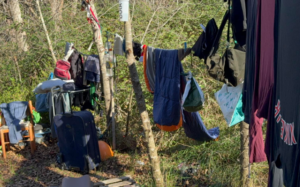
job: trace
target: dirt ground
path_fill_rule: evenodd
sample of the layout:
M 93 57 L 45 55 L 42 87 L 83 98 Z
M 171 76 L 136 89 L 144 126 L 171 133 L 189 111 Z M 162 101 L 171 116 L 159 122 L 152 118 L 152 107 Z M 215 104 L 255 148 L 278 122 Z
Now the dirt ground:
M 56 163 L 56 153 L 58 152 L 58 148 L 55 143 L 42 144 L 38 145 L 38 148 L 33 157 L 31 156 L 29 147 L 25 147 L 24 149 L 20 150 L 16 149 L 7 152 L 7 159 L 0 158 L 0 186 L 13 187 L 47 187 L 47 186 L 60 184 L 63 178 L 67 176 L 72 177 L 80 177 L 81 174 L 73 172 L 61 170 Z M 115 157 L 111 159 L 101 163 L 100 169 L 99 167 L 97 171 L 90 171 L 91 180 L 94 182 L 98 182 L 101 180 L 115 177 L 126 174 L 126 173 L 131 174 L 127 165 L 129 165 L 130 159 L 128 159 L 129 155 L 122 154 L 115 154 Z
M 56 154 L 59 150 L 56 143 L 50 143 L 44 144 L 38 144 L 37 150 L 33 156 L 31 157 L 29 145 L 23 149 L 12 147 L 10 151 L 7 152 L 7 159 L 0 158 L 0 187 L 47 187 L 53 185 L 59 185 L 64 177 L 78 177 L 83 176 L 78 173 L 69 171 L 61 170 L 56 162 Z M 129 153 L 125 151 L 121 153 L 115 153 L 114 157 L 101 163 L 97 171 L 90 171 L 89 174 L 93 182 L 98 182 L 106 179 L 128 175 L 131 175 L 134 180 L 142 187 L 153 186 L 151 175 L 151 169 L 147 154 L 138 154 L 134 152 Z M 173 178 L 170 180 L 175 182 L 171 186 L 199 187 L 194 182 L 202 180 L 194 176 L 189 185 L 183 180 L 178 181 L 178 177 Z M 161 159 L 169 159 L 165 157 Z M 143 164 L 136 164 L 141 163 Z

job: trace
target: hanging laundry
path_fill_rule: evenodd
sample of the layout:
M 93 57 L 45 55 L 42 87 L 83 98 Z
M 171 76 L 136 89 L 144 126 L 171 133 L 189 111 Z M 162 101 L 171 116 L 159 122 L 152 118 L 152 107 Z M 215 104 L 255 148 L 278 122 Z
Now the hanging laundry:
M 204 124 L 203 123 L 199 113 L 197 112 L 193 112 L 191 113 L 184 110 L 183 111 L 183 121 L 182 125 L 187 136 L 188 137 L 194 139 L 198 141 L 207 141 L 217 139 L 219 136 L 219 127 L 214 128 L 207 130 Z M 181 62 L 180 65 L 180 74 L 181 72 L 180 81 L 180 94 L 183 95 L 186 85 L 186 79 L 184 75 L 183 76 L 184 72 Z
M 217 127 L 207 130 L 207 129 L 204 124 L 199 113 L 197 112 L 192 112 L 192 113 L 185 111 L 183 111 L 184 117 L 183 127 L 186 135 L 188 137 L 198 141 L 208 141 L 216 139 L 219 137 L 219 127 Z
M 154 122 L 162 126 L 177 126 L 180 121 L 181 112 L 180 97 L 180 67 L 181 63 L 178 59 L 178 50 L 169 50 L 155 49 L 155 88 L 154 97 L 153 112 Z
M 7 125 L 9 129 L 9 137 L 10 143 L 15 144 L 22 140 L 23 138 L 21 134 L 21 128 L 19 124 L 21 120 L 25 118 L 26 116 L 26 111 L 28 106 L 28 102 L 21 102 L 17 101 L 6 104 L 8 103 L 3 103 L 0 105 L 0 109 L 3 114 Z
M 74 50 L 74 51 L 70 57 L 69 57 L 68 61 L 70 62 L 71 66 L 70 70 L 71 78 L 72 79 L 74 80 L 76 86 L 83 88 L 84 88 L 83 84 L 83 80 L 84 64 L 83 58 L 81 54 L 76 50 Z
M 214 19 L 212 19 L 207 23 L 206 27 L 206 31 L 201 34 L 196 42 L 192 48 L 192 49 L 194 52 L 194 56 L 198 56 L 201 59 L 205 59 L 208 57 L 213 45 L 215 37 L 216 37 L 218 30 L 217 24 L 216 23 Z
M 243 48 L 245 48 L 246 43 L 246 39 L 247 21 L 247 13 L 246 8 L 247 0 L 232 0 L 232 6 L 230 16 L 230 20 L 232 24 L 233 35 L 238 44 Z
M 148 46 L 144 45 L 143 50 L 143 58 L 144 56 L 143 61 L 144 73 L 144 77 L 146 85 L 147 88 L 149 92 L 153 93 L 155 92 L 151 89 L 148 78 L 146 71 L 147 71 L 147 47 Z
M 256 107 L 253 107 L 253 99 L 255 80 L 255 69 L 256 55 L 258 55 L 256 51 L 257 26 L 258 6 L 258 0 L 254 0 L 252 1 L 248 1 L 247 8 L 247 40 L 246 49 L 247 49 L 245 66 L 244 85 L 242 93 L 243 111 L 245 117 L 244 121 L 249 124 L 249 131 L 250 135 L 249 140 L 249 163 L 266 161 L 266 155 L 264 151 L 264 143 L 262 131 L 263 118 L 257 118 L 257 111 Z
M 268 186 L 283 186 L 283 180 L 282 169 L 276 167 L 275 161 L 272 161 L 270 153 L 271 138 L 272 134 L 270 125 L 273 125 L 272 121 L 274 117 L 274 108 L 272 104 L 275 85 L 274 87 L 275 80 L 274 73 L 274 42 L 275 12 L 275 1 L 271 0 L 265 0 L 263 1 L 258 1 L 260 8 L 258 9 L 256 47 L 256 52 L 257 54 L 255 66 L 255 77 L 252 108 L 253 107 L 255 111 L 257 108 L 257 117 L 261 117 L 267 119 L 267 129 L 265 141 L 265 151 L 267 158 L 269 162 L 269 179 Z M 261 131 L 262 131 L 261 126 L 255 126 L 258 128 L 251 128 L 250 134 L 257 134 L 262 135 Z M 264 139 L 260 136 L 260 137 L 256 139 L 263 140 Z M 254 136 L 251 140 L 256 140 Z
M 229 86 L 225 84 L 220 88 L 222 89 L 215 93 L 215 97 L 218 103 L 219 104 L 225 119 L 229 127 L 234 125 L 244 120 L 244 115 L 242 111 L 241 92 L 242 92 L 243 84 L 241 84 L 236 87 L 229 87 Z
M 123 55 L 123 45 L 122 47 L 123 43 L 123 37 L 119 36 L 121 35 L 116 34 L 115 36 L 114 47 L 114 54 L 119 55 Z
M 186 75 L 188 76 L 188 80 L 186 85 L 182 100 L 182 105 L 184 109 L 185 110 L 189 112 L 196 112 L 203 108 L 204 100 L 204 95 L 200 87 L 193 77 L 192 76 L 191 72 L 190 72 Z
M 53 118 L 56 114 L 59 114 L 63 112 L 64 111 L 68 113 L 71 112 L 71 105 L 69 105 L 73 103 L 68 99 L 70 99 L 69 94 L 65 93 L 53 94 L 52 96 L 52 92 L 49 92 L 48 97 L 49 113 L 49 117 L 51 128 L 51 134 L 52 138 L 56 138 L 57 136 L 55 129 L 55 125 L 53 123 Z M 53 102 L 52 104 L 52 100 L 53 98 Z M 55 112 L 55 115 L 54 114 L 53 112 Z
M 136 60 L 139 61 L 140 56 L 141 58 L 142 52 L 142 45 L 140 43 L 134 42 L 133 43 L 133 52 Z
M 99 56 L 97 55 L 91 55 L 89 56 L 88 56 L 86 61 L 84 65 L 84 69 L 86 77 L 85 77 L 87 81 L 94 82 L 100 82 L 100 67 Z
M 185 49 L 187 50 L 183 49 L 178 49 L 178 57 L 179 61 L 181 61 L 187 56 L 191 53 L 192 49 L 190 48 Z
M 247 4 L 247 41 L 248 41 L 246 45 L 247 52 L 246 54 L 245 73 L 244 85 L 242 95 L 243 106 L 243 110 L 245 117 L 245 122 L 249 124 L 250 124 L 250 113 L 251 113 L 254 83 L 255 65 L 255 49 L 256 27 L 256 23 L 257 17 L 256 19 L 257 11 L 257 0 L 252 0 L 254 1 L 248 1 Z
M 299 76 L 300 62 L 299 64 L 300 55 L 299 51 L 300 45 L 299 40 L 300 42 L 300 25 L 298 24 L 300 15 L 299 6 L 300 8 L 300 1 L 296 0 L 291 0 L 287 1 L 276 1 L 275 8 L 274 35 L 274 67 L 275 87 L 273 95 L 273 106 L 269 109 L 272 113 L 269 126 L 270 130 L 270 134 L 268 143 L 270 154 L 269 159 L 269 163 L 276 162 L 275 168 L 271 169 L 272 178 L 278 177 L 283 179 L 284 186 L 289 187 L 300 187 L 300 182 L 299 178 L 300 174 L 300 120 L 299 116 L 300 112 L 300 91 Z M 282 170 L 282 174 L 279 176 L 272 174 L 277 171 Z M 269 3 L 268 5 L 262 4 L 265 8 L 270 8 Z M 279 186 L 279 184 L 273 183 L 272 186 Z
M 149 82 L 150 90 L 154 92 L 155 90 L 155 52 L 154 54 L 155 49 L 156 48 L 147 46 L 146 64 L 147 66 L 146 71 L 147 77 Z M 145 59 L 145 56 L 144 57 Z
M 142 55 L 139 59 L 139 62 L 143 62 L 144 58 Z

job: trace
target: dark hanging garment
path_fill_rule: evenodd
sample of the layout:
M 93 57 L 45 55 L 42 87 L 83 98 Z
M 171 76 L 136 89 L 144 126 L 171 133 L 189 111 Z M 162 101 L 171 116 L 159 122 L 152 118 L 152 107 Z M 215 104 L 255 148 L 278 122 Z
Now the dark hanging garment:
M 254 83 L 255 65 L 255 52 L 256 30 L 256 24 L 257 4 L 257 0 L 250 0 L 252 1 L 248 1 L 247 10 L 247 37 L 246 50 L 247 48 L 246 55 L 245 72 L 244 85 L 242 95 L 243 107 L 243 111 L 245 115 L 245 119 L 244 121 L 249 124 L 250 122 L 250 117 L 252 109 L 252 100 Z
M 277 168 L 282 168 L 283 174 L 283 182 L 286 187 L 300 187 L 300 149 L 299 145 L 300 141 L 300 91 L 299 76 L 300 62 L 299 64 L 300 54 L 299 50 L 300 48 L 300 26 L 299 22 L 300 14 L 300 0 L 277 0 L 275 23 L 275 48 L 274 55 L 275 67 L 274 71 L 275 77 L 275 98 L 273 111 L 274 113 L 272 122 L 269 126 L 271 129 L 270 145 L 271 161 L 275 161 Z M 277 186 L 274 183 L 273 186 Z
M 142 54 L 142 45 L 140 43 L 134 42 L 133 43 L 133 50 L 135 58 L 137 61 L 139 60 Z
M 86 77 L 85 77 L 87 81 L 91 82 L 95 82 L 99 83 L 101 78 L 100 64 L 99 57 L 98 55 L 89 55 L 86 60 L 84 65 L 84 69 Z
M 261 11 L 260 15 L 261 15 L 259 28 L 260 32 L 260 40 L 258 41 L 260 46 L 260 54 L 258 59 L 257 57 L 256 68 L 256 72 L 257 80 L 255 83 L 255 93 L 254 102 L 256 102 L 258 106 L 257 107 L 258 111 L 257 116 L 267 119 L 269 113 L 268 109 L 270 101 L 270 97 L 272 96 L 272 92 L 274 83 L 274 30 L 275 8 L 275 0 L 261 0 Z M 257 98 L 255 97 L 257 93 Z
M 75 50 L 70 57 L 68 61 L 70 62 L 71 66 L 70 72 L 71 76 L 71 79 L 73 79 L 75 83 L 75 85 L 81 88 L 83 88 L 83 80 L 84 66 L 84 62 L 82 57 L 79 53 L 79 52 Z
M 206 59 L 208 56 L 211 50 L 216 36 L 218 32 L 218 28 L 216 23 L 214 19 L 211 19 L 207 24 L 205 30 L 205 32 L 202 32 L 198 39 L 192 48 L 192 49 L 194 52 L 194 56 L 198 56 L 201 59 Z
M 253 118 L 260 117 L 267 119 L 269 118 L 269 115 L 273 115 L 273 109 L 269 110 L 270 106 L 272 103 L 272 97 L 274 81 L 274 30 L 275 8 L 275 0 L 258 0 L 257 22 L 256 53 L 255 74 L 254 91 L 253 95 L 252 112 L 252 116 L 256 111 L 256 116 L 253 116 Z M 264 151 L 263 146 L 264 144 L 262 128 L 262 118 L 260 123 L 254 123 L 258 120 L 251 120 L 250 129 L 250 145 L 252 145 L 250 148 L 250 160 L 256 161 L 259 160 L 266 160 L 264 152 L 269 155 L 269 130 L 267 130 L 266 146 Z M 253 156 L 254 152 L 259 152 L 261 156 Z M 255 148 L 254 145 L 258 145 Z
M 246 43 L 246 39 L 247 21 L 247 14 L 246 10 L 247 0 L 232 0 L 232 7 L 231 11 L 230 18 L 232 25 L 232 27 L 234 38 L 237 42 L 239 45 L 243 47 Z
M 191 53 L 192 49 L 190 48 L 185 49 L 187 50 L 182 49 L 178 49 L 178 57 L 179 61 L 181 61 L 185 58 Z
M 255 67 L 253 88 L 252 105 L 250 116 L 249 132 L 250 134 L 249 139 L 250 163 L 257 162 L 261 162 L 266 161 L 266 155 L 264 149 L 264 145 L 263 134 L 262 130 L 263 118 L 258 118 L 257 115 L 257 94 L 258 91 L 257 86 L 259 81 L 259 77 L 260 57 L 260 46 L 261 32 L 260 28 L 261 22 L 261 0 L 257 0 L 256 31 L 255 52 L 256 50 L 255 63 Z
M 205 59 L 204 50 L 203 46 L 204 48 L 205 46 L 205 32 L 203 31 L 194 45 L 192 49 L 194 52 L 194 56 L 196 56 L 200 58 L 201 59 Z

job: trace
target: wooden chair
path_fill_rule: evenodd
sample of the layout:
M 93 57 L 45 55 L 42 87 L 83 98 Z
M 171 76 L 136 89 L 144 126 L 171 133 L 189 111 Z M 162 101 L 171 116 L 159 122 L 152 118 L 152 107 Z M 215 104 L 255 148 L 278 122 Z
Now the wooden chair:
M 20 124 L 22 132 L 23 131 L 28 130 L 28 135 L 23 136 L 23 138 L 28 138 L 28 140 L 26 140 L 30 142 L 31 152 L 31 154 L 34 154 L 34 152 L 36 149 L 35 139 L 34 128 L 33 118 L 33 114 L 32 110 L 33 110 L 32 102 L 30 101 L 28 102 L 27 115 L 31 116 L 30 117 L 30 122 L 25 124 Z M 2 146 L 3 158 L 6 159 L 6 149 L 9 150 L 10 148 L 10 143 L 8 135 L 9 131 L 8 126 L 4 126 L 5 124 L 5 120 L 3 114 L 2 115 L 2 120 L 0 123 L 0 132 L 1 142 Z

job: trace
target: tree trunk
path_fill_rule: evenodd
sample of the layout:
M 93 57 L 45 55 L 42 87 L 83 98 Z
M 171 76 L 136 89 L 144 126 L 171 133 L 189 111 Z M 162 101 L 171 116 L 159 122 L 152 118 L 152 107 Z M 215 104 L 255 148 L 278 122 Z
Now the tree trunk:
M 9 7 L 10 13 L 13 19 L 13 21 L 16 26 L 16 41 L 18 44 L 19 49 L 25 52 L 28 51 L 28 45 L 26 41 L 26 33 L 24 30 L 22 33 L 22 28 L 23 20 L 21 16 L 21 12 L 18 0 L 8 0 L 7 2 Z
M 75 16 L 77 12 L 77 8 L 78 0 L 73 0 L 72 5 L 72 16 L 74 17 Z
M 112 122 L 112 149 L 115 150 L 116 148 L 116 131 L 115 114 L 115 110 L 114 93 L 114 80 L 112 76 L 110 79 L 111 96 L 111 115 L 110 115 Z
M 49 47 L 49 49 L 51 52 L 52 57 L 54 61 L 54 63 L 53 63 L 55 67 L 56 60 L 57 61 L 53 50 L 51 41 L 48 33 L 47 28 L 45 24 L 41 10 L 39 3 L 39 0 L 36 0 L 37 7 L 40 15 L 40 18 L 42 22 L 43 27 L 45 32 Z
M 132 37 L 131 24 L 130 15 L 128 15 L 128 17 L 129 21 L 125 23 L 126 37 L 126 47 L 127 61 L 131 77 L 131 79 L 139 112 L 141 116 L 142 120 L 142 126 L 144 130 L 145 134 L 145 140 L 147 143 L 148 148 L 148 152 L 151 164 L 152 170 L 152 175 L 155 181 L 157 187 L 163 187 L 164 185 L 163 177 L 160 168 L 160 161 L 158 156 L 152 131 L 149 117 L 148 113 L 146 109 L 145 100 L 142 91 L 141 85 L 139 79 L 138 73 L 136 68 L 135 61 L 133 53 L 132 41 Z
M 51 14 L 52 16 L 54 21 L 56 21 L 58 16 L 58 13 L 57 15 L 59 5 L 58 0 L 50 0 L 49 3 L 50 1 L 51 9 Z
M 100 67 L 102 72 L 103 86 L 105 101 L 106 112 L 107 124 L 108 125 L 111 118 L 110 119 L 111 103 L 111 98 L 110 85 L 109 78 L 106 74 L 106 63 L 104 58 L 105 52 L 104 46 L 103 43 L 103 39 L 100 30 L 96 21 L 94 19 L 92 23 L 92 27 L 94 34 L 94 38 L 97 48 L 99 56 L 100 63 Z M 90 4 L 95 15 L 98 20 L 97 15 L 97 14 L 96 10 L 94 6 L 94 0 L 90 0 Z
M 125 137 L 127 137 L 129 128 L 130 117 L 132 108 L 132 104 L 133 92 L 135 90 L 131 89 L 130 97 L 129 100 L 129 104 L 127 114 L 126 126 L 126 130 Z
M 240 125 L 240 131 L 241 135 L 240 139 L 241 143 L 241 158 L 240 156 L 241 164 L 241 174 L 240 179 L 241 183 L 240 186 L 247 187 L 248 187 L 252 186 L 250 178 L 248 177 L 250 164 L 249 161 L 249 126 L 247 123 L 243 122 L 241 122 Z
M 22 80 L 20 71 L 18 61 L 16 56 L 14 56 L 14 59 L 16 67 L 19 77 L 19 81 L 21 82 Z
M 54 22 L 55 26 L 55 30 L 58 31 L 59 29 L 58 23 L 62 20 L 62 10 L 64 2 L 64 0 L 50 0 L 51 10 L 52 15 Z
M 61 21 L 62 21 L 63 18 L 62 15 L 63 10 L 64 0 L 60 0 L 59 4 L 58 13 L 58 20 Z
M 50 0 L 50 1 L 52 16 L 55 22 L 56 21 L 61 21 L 62 19 L 62 10 L 64 2 L 64 0 Z

